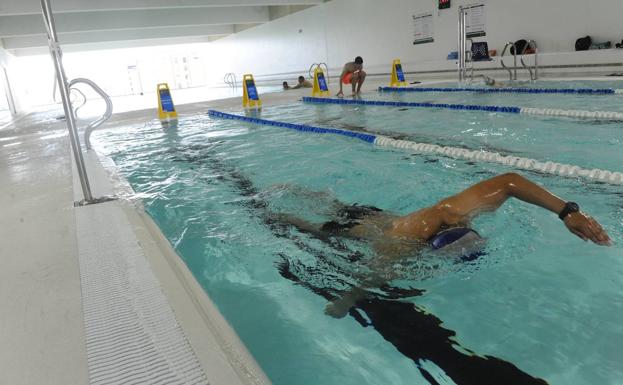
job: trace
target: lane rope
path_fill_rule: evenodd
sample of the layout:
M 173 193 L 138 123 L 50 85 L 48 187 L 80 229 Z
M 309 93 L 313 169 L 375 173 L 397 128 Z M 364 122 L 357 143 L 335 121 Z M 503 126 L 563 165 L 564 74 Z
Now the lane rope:
M 423 154 L 433 154 L 458 159 L 496 163 L 520 169 L 539 172 L 551 175 L 567 177 L 580 177 L 589 180 L 618 185 L 623 185 L 623 173 L 599 169 L 584 169 L 575 165 L 563 164 L 549 161 L 543 162 L 534 159 L 512 156 L 507 156 L 492 152 L 422 143 L 404 140 L 398 140 L 380 135 L 364 134 L 341 129 L 323 128 L 306 125 L 281 122 L 230 114 L 209 109 L 208 115 L 213 118 L 234 120 L 263 125 L 293 129 L 298 131 L 327 134 L 335 134 L 354 138 L 380 146 L 412 151 Z
M 623 112 L 605 111 L 568 110 L 548 108 L 534 108 L 514 106 L 478 105 L 455 104 L 420 102 L 408 102 L 386 101 L 367 100 L 327 98 L 303 97 L 302 101 L 306 103 L 329 104 L 362 105 L 373 106 L 404 107 L 438 108 L 445 109 L 477 111 L 520 114 L 536 116 L 541 116 L 562 117 L 583 119 L 602 120 L 610 120 L 623 121 Z
M 438 92 L 464 92 L 487 93 L 511 93 L 544 94 L 570 94 L 593 95 L 604 95 L 623 94 L 623 89 L 616 89 L 606 88 L 602 89 L 580 88 L 573 89 L 565 88 L 515 88 L 511 87 L 489 88 L 463 87 L 456 88 L 444 87 L 378 87 L 379 92 L 415 93 Z

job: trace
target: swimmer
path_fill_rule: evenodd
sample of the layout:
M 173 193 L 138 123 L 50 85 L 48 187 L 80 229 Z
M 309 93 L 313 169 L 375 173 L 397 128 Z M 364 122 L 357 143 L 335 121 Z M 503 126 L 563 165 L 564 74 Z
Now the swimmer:
M 289 86 L 287 82 L 285 80 L 283 83 L 283 89 L 286 90 L 290 90 L 304 88 L 312 88 L 313 86 L 311 82 L 307 80 L 302 76 L 298 76 L 298 84 L 294 86 Z
M 336 96 L 343 97 L 343 84 L 351 84 L 352 88 L 352 96 L 354 97 L 360 94 L 361 88 L 364 82 L 366 77 L 366 73 L 363 69 L 363 59 L 358 55 L 353 62 L 349 62 L 345 64 L 342 72 L 340 76 L 340 89 Z
M 552 212 L 558 216 L 570 232 L 585 241 L 590 241 L 601 246 L 610 246 L 612 242 L 607 233 L 597 221 L 579 209 L 578 203 L 566 202 L 543 188 L 516 173 L 507 173 L 480 182 L 453 196 L 441 200 L 432 206 L 421 209 L 403 216 L 392 215 L 372 206 L 344 206 L 338 209 L 338 219 L 319 225 L 314 225 L 295 218 L 289 218 L 289 222 L 300 230 L 320 235 L 327 234 L 369 240 L 378 254 L 377 263 L 394 260 L 401 255 L 406 255 L 409 247 L 417 249 L 428 245 L 435 249 L 435 243 L 445 230 L 459 228 L 461 232 L 476 241 L 480 238 L 475 231 L 469 229 L 470 221 L 480 213 L 497 210 L 507 199 L 512 197 L 543 208 Z M 365 292 L 364 288 L 355 288 L 329 304 L 324 311 L 335 318 L 343 317 L 357 300 L 361 299 Z M 362 286 L 373 287 L 383 283 L 381 278 L 371 278 Z M 440 240 L 439 249 L 453 240 Z M 462 238 L 462 234 L 455 234 L 449 238 Z
M 302 76 L 299 76 L 298 79 L 298 83 L 296 86 L 289 88 L 291 89 L 308 88 L 312 88 L 313 86 L 311 82 L 307 80 Z

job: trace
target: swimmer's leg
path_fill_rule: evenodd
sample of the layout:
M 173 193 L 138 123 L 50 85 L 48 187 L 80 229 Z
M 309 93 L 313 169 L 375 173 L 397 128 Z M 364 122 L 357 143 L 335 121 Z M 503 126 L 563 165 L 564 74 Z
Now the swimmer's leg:
M 321 230 L 321 225 L 312 223 L 288 213 L 272 213 L 268 215 L 271 222 L 276 223 L 289 225 L 294 227 L 301 232 L 311 234 L 317 237 L 326 237 L 326 233 Z
M 365 80 L 366 76 L 366 72 L 362 70 L 361 70 L 358 75 L 357 82 L 357 87 L 356 94 L 360 94 L 362 86 Z M 354 87 L 353 90 L 354 92 Z

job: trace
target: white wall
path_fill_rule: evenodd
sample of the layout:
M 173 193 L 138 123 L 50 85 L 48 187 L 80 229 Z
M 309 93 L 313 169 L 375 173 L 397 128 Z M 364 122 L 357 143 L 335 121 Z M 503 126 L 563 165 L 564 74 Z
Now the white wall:
M 311 63 L 323 61 L 336 71 L 345 62 L 351 60 L 357 55 L 363 56 L 365 66 L 370 73 L 387 73 L 393 58 L 401 58 L 406 71 L 428 71 L 455 68 L 455 62 L 445 60 L 448 52 L 456 50 L 458 5 L 477 2 L 466 0 L 453 0 L 451 9 L 437 10 L 435 0 L 334 0 L 217 41 L 210 45 L 215 64 L 215 77 L 231 71 L 240 74 L 250 72 L 261 78 L 273 74 L 291 74 L 306 73 Z M 614 43 L 623 39 L 623 31 L 620 27 L 623 13 L 623 0 L 486 0 L 486 37 L 476 39 L 488 41 L 490 49 L 497 49 L 499 54 L 505 43 L 523 38 L 536 40 L 539 46 L 542 64 L 579 64 L 623 62 L 623 50 L 605 50 L 574 53 L 574 45 L 577 38 L 588 34 L 598 41 L 610 40 Z M 412 15 L 433 10 L 434 20 L 434 43 L 413 45 Z M 493 66 L 500 67 L 496 61 Z

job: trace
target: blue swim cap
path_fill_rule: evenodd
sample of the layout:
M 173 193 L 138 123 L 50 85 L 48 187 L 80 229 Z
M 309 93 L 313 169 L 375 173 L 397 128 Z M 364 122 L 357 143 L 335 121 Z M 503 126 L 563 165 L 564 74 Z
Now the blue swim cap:
M 472 261 L 485 254 L 483 248 L 483 238 L 473 229 L 462 227 L 456 227 L 439 232 L 429 240 L 429 243 L 434 250 L 445 249 L 455 251 L 461 260 L 466 261 Z

